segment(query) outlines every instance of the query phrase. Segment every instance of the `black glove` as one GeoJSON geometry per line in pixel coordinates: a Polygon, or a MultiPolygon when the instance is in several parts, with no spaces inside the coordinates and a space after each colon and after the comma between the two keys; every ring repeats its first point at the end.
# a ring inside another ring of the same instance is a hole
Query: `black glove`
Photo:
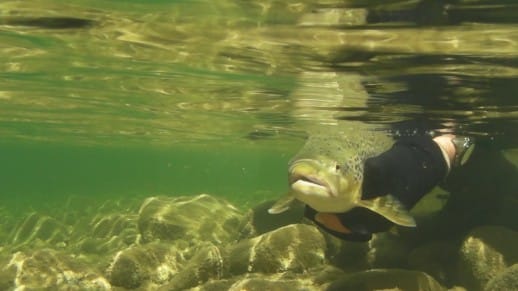
{"type": "MultiPolygon", "coordinates": [[[[448,171],[447,165],[441,150],[430,136],[400,138],[389,150],[377,156],[366,160],[364,166],[364,178],[362,188],[362,199],[370,199],[389,194],[394,196],[401,201],[403,205],[410,209],[426,194],[444,179],[448,171]]],[[[342,239],[356,241],[367,241],[371,239],[373,233],[387,231],[393,224],[382,216],[368,209],[358,207],[344,213],[330,214],[320,213],[306,205],[305,216],[330,233],[342,239]]]]}

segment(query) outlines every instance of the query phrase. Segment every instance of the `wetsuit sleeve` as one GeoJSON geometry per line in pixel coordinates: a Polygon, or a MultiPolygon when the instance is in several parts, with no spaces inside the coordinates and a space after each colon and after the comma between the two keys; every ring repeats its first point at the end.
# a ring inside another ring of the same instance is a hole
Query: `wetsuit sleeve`
{"type": "Polygon", "coordinates": [[[364,167],[364,174],[362,199],[371,199],[380,196],[391,194],[397,198],[409,209],[413,207],[422,197],[430,191],[446,177],[448,169],[441,150],[430,136],[401,138],[387,151],[375,157],[366,160],[364,167]]]}
{"type": "MultiPolygon", "coordinates": [[[[410,210],[420,199],[444,179],[448,171],[446,162],[439,147],[430,136],[401,138],[387,151],[375,157],[366,160],[364,167],[364,174],[362,199],[370,199],[389,194],[393,195],[398,199],[410,210]]],[[[365,208],[357,207],[347,212],[335,214],[342,225],[341,229],[348,230],[339,232],[329,228],[323,222],[318,220],[318,213],[310,207],[306,206],[305,216],[330,233],[342,239],[354,241],[367,241],[371,239],[373,233],[387,231],[393,224],[382,216],[365,208]]]]}

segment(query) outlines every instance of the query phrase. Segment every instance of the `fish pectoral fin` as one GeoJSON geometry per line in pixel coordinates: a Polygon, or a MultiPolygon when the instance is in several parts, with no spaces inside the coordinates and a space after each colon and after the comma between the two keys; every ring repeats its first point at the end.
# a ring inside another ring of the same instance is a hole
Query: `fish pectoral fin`
{"type": "Polygon", "coordinates": [[[294,202],[296,199],[294,194],[290,191],[283,197],[278,200],[268,209],[268,213],[271,214],[278,214],[287,211],[294,202]]]}
{"type": "Polygon", "coordinates": [[[416,225],[415,219],[412,217],[408,211],[402,204],[398,199],[391,195],[385,195],[374,199],[366,200],[359,200],[359,206],[367,208],[381,215],[392,222],[398,225],[409,227],[415,227],[416,225]]]}

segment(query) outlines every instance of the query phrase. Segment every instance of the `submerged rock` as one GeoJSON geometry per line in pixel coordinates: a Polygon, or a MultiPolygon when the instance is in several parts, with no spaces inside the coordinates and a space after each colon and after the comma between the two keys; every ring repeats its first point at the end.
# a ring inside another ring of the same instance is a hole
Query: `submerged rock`
{"type": "Polygon", "coordinates": [[[84,234],[78,238],[74,245],[82,252],[90,254],[105,255],[110,255],[113,253],[126,248],[137,241],[138,233],[136,219],[137,219],[136,215],[124,214],[115,213],[117,214],[97,215],[90,223],[90,235],[85,236],[84,234]]]}
{"type": "Polygon", "coordinates": [[[286,290],[286,285],[299,286],[291,281],[287,281],[282,284],[277,277],[275,282],[259,276],[249,282],[249,277],[240,282],[241,275],[247,275],[261,273],[265,274],[286,273],[301,274],[309,270],[322,267],[324,260],[324,255],[326,247],[325,241],[321,233],[314,226],[299,224],[294,224],[264,234],[255,238],[242,241],[236,244],[230,245],[225,248],[220,248],[210,244],[197,251],[180,272],[174,275],[171,279],[161,290],[182,290],[196,286],[208,281],[218,281],[206,285],[202,290],[219,290],[226,290],[232,286],[243,288],[252,288],[246,290],[260,290],[256,288],[267,288],[263,290],[286,290]]]}
{"type": "MultiPolygon", "coordinates": [[[[136,216],[134,215],[127,215],[119,213],[114,213],[116,214],[103,215],[99,217],[95,217],[90,224],[92,227],[92,237],[105,238],[120,235],[126,233],[130,229],[135,231],[132,235],[136,235],[136,216]]],[[[133,240],[137,237],[132,237],[133,240]]]]}
{"type": "Polygon", "coordinates": [[[143,203],[139,211],[138,226],[143,242],[149,242],[155,240],[161,240],[172,241],[180,239],[187,241],[204,241],[216,243],[225,243],[237,239],[242,222],[243,216],[236,208],[227,202],[205,194],[192,197],[151,197],[146,199],[143,203]]]}
{"type": "Polygon", "coordinates": [[[412,248],[408,241],[396,234],[390,233],[375,233],[370,241],[366,242],[357,242],[338,240],[331,236],[328,239],[328,245],[334,249],[328,253],[331,262],[335,265],[350,272],[358,272],[366,269],[395,268],[406,268],[408,255],[412,248]]]}
{"type": "Polygon", "coordinates": [[[488,291],[513,290],[518,290],[518,264],[514,264],[489,281],[486,286],[485,290],[488,291]]]}
{"type": "Polygon", "coordinates": [[[209,291],[232,290],[238,291],[238,290],[261,291],[275,291],[296,290],[313,291],[321,290],[319,287],[313,284],[312,279],[295,277],[289,278],[284,278],[277,275],[247,274],[248,275],[234,277],[230,279],[217,280],[211,281],[191,289],[193,291],[209,291]]]}
{"type": "Polygon", "coordinates": [[[269,214],[268,209],[277,201],[271,200],[259,204],[252,208],[247,214],[246,224],[241,231],[241,238],[249,238],[260,235],[284,226],[302,222],[304,217],[304,208],[303,204],[298,204],[281,213],[275,214],[269,214]]]}
{"type": "Polygon", "coordinates": [[[507,229],[503,227],[491,226],[486,226],[477,228],[467,235],[463,242],[459,252],[458,272],[459,282],[469,290],[483,290],[488,282],[506,270],[510,266],[518,262],[518,254],[515,249],[518,244],[518,232],[507,229]]]}
{"type": "Polygon", "coordinates": [[[227,251],[228,257],[229,271],[231,275],[237,275],[249,272],[272,273],[291,271],[300,273],[323,265],[325,261],[326,243],[324,237],[316,227],[310,225],[300,224],[292,224],[261,235],[252,239],[244,240],[234,245],[230,246],[227,251]]]}
{"type": "Polygon", "coordinates": [[[379,233],[375,234],[369,243],[369,250],[367,254],[367,261],[370,268],[382,269],[383,268],[402,268],[406,267],[407,263],[408,254],[411,250],[409,243],[399,236],[388,232],[384,233],[379,233]]]}
{"type": "Polygon", "coordinates": [[[7,258],[2,256],[0,259],[0,272],[0,290],[14,290],[15,288],[15,280],[17,271],[17,267],[13,264],[9,264],[11,258],[7,258]]]}
{"type": "Polygon", "coordinates": [[[332,265],[340,268],[348,272],[357,272],[369,268],[370,264],[368,260],[369,244],[364,242],[345,241],[331,235],[323,231],[322,231],[327,242],[327,248],[326,257],[332,265]]]}
{"type": "Polygon", "coordinates": [[[49,216],[39,214],[34,212],[30,214],[16,227],[11,236],[10,239],[12,246],[19,248],[33,244],[46,245],[51,247],[60,246],[64,246],[68,244],[68,239],[70,235],[70,231],[66,226],[56,219],[49,216]]]}
{"type": "Polygon", "coordinates": [[[252,291],[277,290],[281,291],[288,290],[302,290],[306,291],[319,290],[323,290],[324,285],[336,280],[344,275],[343,271],[337,268],[329,266],[325,266],[303,273],[299,273],[287,272],[270,274],[254,273],[249,273],[218,280],[212,280],[189,290],[208,291],[233,290],[248,290],[252,291]]]}
{"type": "Polygon", "coordinates": [[[343,241],[329,235],[311,223],[284,224],[301,219],[299,212],[278,221],[268,219],[276,216],[267,214],[268,204],[260,205],[246,218],[236,208],[224,201],[208,195],[190,197],[152,197],[145,200],[138,213],[122,209],[119,213],[109,209],[83,217],[72,226],[50,217],[34,213],[28,216],[10,233],[9,240],[15,247],[8,245],[0,247],[0,264],[6,266],[0,270],[0,290],[28,289],[105,290],[185,290],[191,288],[195,290],[327,290],[362,290],[383,289],[418,290],[444,290],[444,286],[462,285],[469,290],[510,290],[516,287],[518,256],[514,249],[518,242],[518,233],[503,227],[481,227],[474,230],[463,240],[459,251],[457,243],[447,240],[421,244],[398,233],[377,233],[370,242],[362,243],[343,241]],[[254,230],[244,235],[243,227],[246,223],[254,230]],[[414,272],[401,268],[414,268],[414,272]]]}
{"type": "Polygon", "coordinates": [[[326,291],[345,291],[350,290],[354,291],[365,290],[402,290],[425,291],[434,291],[447,290],[433,278],[424,272],[396,269],[375,269],[366,271],[345,275],[344,277],[332,283],[327,287],[326,291]]]}
{"type": "Polygon", "coordinates": [[[433,277],[446,286],[452,285],[454,282],[453,274],[455,273],[455,268],[454,268],[457,256],[457,248],[455,244],[445,241],[438,241],[434,242],[431,242],[418,247],[412,250],[408,256],[408,266],[409,268],[425,272],[433,277]]]}
{"type": "Polygon", "coordinates": [[[162,243],[149,243],[149,244],[130,247],[121,251],[116,254],[107,271],[107,276],[112,285],[130,289],[140,287],[145,284],[152,283],[160,285],[166,283],[182,266],[185,260],[181,252],[173,245],[162,243]]]}
{"type": "Polygon", "coordinates": [[[19,252],[14,254],[5,269],[9,270],[13,276],[12,280],[14,287],[13,289],[20,290],[112,290],[109,282],[80,258],[72,256],[50,249],[41,249],[29,253],[19,252]]]}
{"type": "Polygon", "coordinates": [[[178,273],[174,275],[170,281],[159,290],[184,290],[198,285],[211,279],[215,279],[216,280],[222,278],[224,264],[222,255],[219,248],[211,244],[208,244],[198,250],[194,256],[188,262],[178,273]]]}
{"type": "Polygon", "coordinates": [[[253,291],[255,290],[260,291],[265,290],[274,291],[297,290],[308,290],[306,291],[315,290],[319,290],[313,286],[310,280],[303,281],[299,279],[287,280],[281,280],[273,278],[247,278],[245,279],[236,281],[230,286],[228,290],[248,290],[253,291]]]}

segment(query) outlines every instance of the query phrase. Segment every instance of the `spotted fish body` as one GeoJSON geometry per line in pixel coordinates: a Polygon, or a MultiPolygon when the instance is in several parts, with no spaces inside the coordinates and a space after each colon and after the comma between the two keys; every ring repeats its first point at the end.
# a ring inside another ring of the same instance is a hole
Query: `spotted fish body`
{"type": "Polygon", "coordinates": [[[355,207],[365,207],[385,217],[394,223],[405,226],[415,226],[415,221],[397,199],[390,195],[370,200],[362,200],[363,167],[366,159],[377,155],[390,147],[392,142],[390,138],[382,133],[374,133],[360,131],[352,132],[336,131],[331,134],[311,135],[302,149],[297,153],[289,164],[289,181],[291,190],[286,198],[272,207],[270,213],[282,212],[292,200],[296,199],[310,206],[319,212],[326,213],[344,213],[355,207]]]}

